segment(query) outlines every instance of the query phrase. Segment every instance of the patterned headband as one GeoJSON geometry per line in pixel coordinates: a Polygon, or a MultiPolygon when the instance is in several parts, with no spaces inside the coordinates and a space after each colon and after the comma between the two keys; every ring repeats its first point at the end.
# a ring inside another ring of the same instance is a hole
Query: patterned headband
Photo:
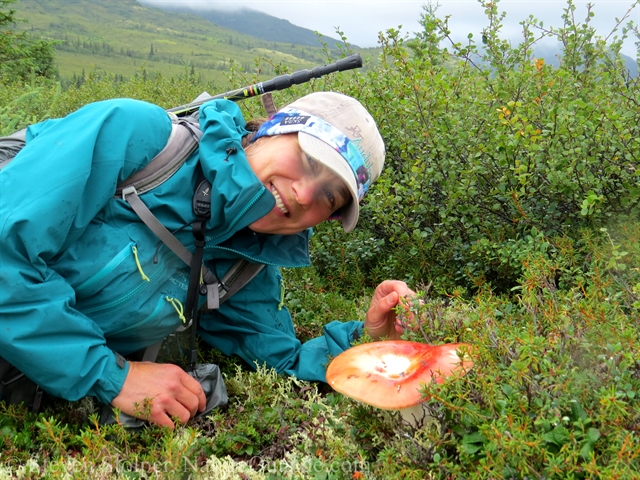
{"type": "Polygon", "coordinates": [[[254,136],[252,142],[260,137],[299,132],[303,132],[321,140],[335,149],[347,163],[352,171],[356,181],[359,201],[364,197],[370,185],[370,173],[364,158],[356,145],[341,131],[323,119],[294,108],[286,107],[275,114],[261,126],[254,136]]]}

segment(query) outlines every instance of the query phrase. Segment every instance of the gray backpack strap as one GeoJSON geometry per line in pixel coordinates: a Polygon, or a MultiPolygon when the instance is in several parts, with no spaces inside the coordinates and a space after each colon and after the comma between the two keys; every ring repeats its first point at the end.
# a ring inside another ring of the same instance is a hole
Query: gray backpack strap
{"type": "Polygon", "coordinates": [[[127,202],[142,221],[155,233],[157,237],[171,249],[183,262],[189,265],[192,257],[192,253],[157,219],[140,198],[138,192],[134,186],[127,186],[121,191],[122,199],[127,202]]]}
{"type": "MultiPolygon", "coordinates": [[[[116,196],[121,196],[131,207],[140,218],[155,234],[164,243],[186,264],[190,265],[193,254],[167,229],[158,220],[138,196],[151,190],[170,178],[184,163],[198,147],[202,133],[195,123],[185,118],[179,118],[172,116],[172,130],[165,148],[141,170],[132,175],[119,184],[116,190],[116,196]]],[[[216,280],[214,275],[204,266],[202,272],[203,279],[207,285],[213,284],[216,280]]],[[[208,301],[210,308],[217,308],[216,290],[208,301]]]]}
{"type": "Polygon", "coordinates": [[[26,129],[22,129],[6,137],[0,137],[0,169],[4,168],[17,154],[26,144],[26,129]]]}
{"type": "Polygon", "coordinates": [[[123,196],[123,190],[133,186],[139,195],[153,189],[167,180],[179,169],[198,147],[202,133],[198,126],[186,119],[173,117],[172,130],[167,143],[163,150],[155,157],[141,170],[133,174],[118,185],[114,196],[123,196]]]}
{"type": "Polygon", "coordinates": [[[154,344],[147,347],[144,351],[144,353],[141,361],[148,362],[155,362],[162,346],[164,339],[162,339],[154,344]]]}
{"type": "MultiPolygon", "coordinates": [[[[127,202],[138,216],[153,232],[162,242],[166,245],[187,265],[191,265],[193,254],[158,220],[139,197],[135,187],[131,186],[125,188],[122,192],[123,199],[127,202]]],[[[209,309],[213,309],[218,308],[219,304],[218,290],[212,287],[217,280],[214,274],[206,267],[202,265],[202,278],[207,287],[207,304],[209,309]]]]}
{"type": "Polygon", "coordinates": [[[245,260],[239,260],[234,264],[220,281],[220,303],[222,303],[228,299],[250,281],[264,268],[265,264],[259,264],[251,263],[245,260]]]}

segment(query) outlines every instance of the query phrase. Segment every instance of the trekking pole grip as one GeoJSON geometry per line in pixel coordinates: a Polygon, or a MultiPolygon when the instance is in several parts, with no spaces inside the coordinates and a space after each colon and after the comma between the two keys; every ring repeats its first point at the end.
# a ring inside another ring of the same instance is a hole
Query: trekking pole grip
{"type": "Polygon", "coordinates": [[[177,107],[166,110],[180,116],[187,115],[197,110],[202,104],[214,99],[227,99],[233,101],[239,101],[273,91],[282,90],[297,84],[305,83],[314,78],[319,78],[325,75],[339,71],[343,71],[363,67],[362,59],[360,55],[356,53],[330,64],[315,67],[310,70],[301,70],[291,74],[281,75],[269,80],[251,85],[235,90],[216,95],[177,107]]]}
{"type": "Polygon", "coordinates": [[[307,82],[314,78],[318,78],[331,73],[362,67],[362,60],[359,54],[354,54],[331,64],[314,67],[312,70],[301,70],[288,75],[282,75],[256,85],[262,85],[262,91],[256,94],[260,94],[283,89],[288,88],[293,85],[307,82]]]}

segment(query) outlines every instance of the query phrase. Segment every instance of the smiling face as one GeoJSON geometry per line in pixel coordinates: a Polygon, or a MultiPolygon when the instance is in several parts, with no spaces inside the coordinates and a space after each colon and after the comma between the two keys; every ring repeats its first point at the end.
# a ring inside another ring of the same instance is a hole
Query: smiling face
{"type": "Polygon", "coordinates": [[[260,138],[245,149],[248,161],[253,171],[275,198],[276,206],[266,215],[250,225],[250,229],[258,233],[281,234],[294,234],[317,225],[330,217],[332,213],[344,206],[350,197],[349,191],[343,181],[320,163],[309,157],[302,151],[298,142],[298,137],[296,133],[260,138]]]}

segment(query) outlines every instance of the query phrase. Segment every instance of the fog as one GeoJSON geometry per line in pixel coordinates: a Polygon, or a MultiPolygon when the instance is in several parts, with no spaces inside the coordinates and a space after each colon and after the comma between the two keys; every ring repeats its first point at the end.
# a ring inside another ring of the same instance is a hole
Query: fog
{"type": "MultiPolygon", "coordinates": [[[[378,32],[400,27],[402,32],[411,35],[421,29],[419,22],[425,2],[408,0],[260,0],[143,0],[143,3],[151,5],[172,4],[188,5],[195,8],[222,9],[232,9],[251,8],[289,21],[295,25],[317,31],[327,36],[337,38],[336,27],[343,31],[349,42],[362,47],[373,47],[378,45],[378,32]]],[[[504,37],[516,42],[522,39],[520,23],[531,15],[544,22],[544,26],[561,27],[563,11],[567,6],[566,1],[550,0],[500,0],[498,7],[507,14],[502,31],[504,37]]],[[[476,0],[441,0],[437,15],[441,18],[450,16],[449,23],[450,29],[456,40],[464,40],[472,32],[477,40],[481,31],[488,23],[482,7],[476,0]]],[[[600,36],[607,38],[616,24],[616,18],[622,19],[634,3],[630,0],[592,0],[595,16],[590,20],[600,36]]],[[[587,1],[575,1],[576,9],[575,18],[582,22],[587,16],[587,1]]],[[[625,42],[623,53],[635,58],[637,50],[635,37],[625,42]]],[[[623,24],[632,20],[636,26],[640,23],[640,7],[635,7],[623,24]]],[[[622,35],[622,28],[610,37],[622,35]]]]}

